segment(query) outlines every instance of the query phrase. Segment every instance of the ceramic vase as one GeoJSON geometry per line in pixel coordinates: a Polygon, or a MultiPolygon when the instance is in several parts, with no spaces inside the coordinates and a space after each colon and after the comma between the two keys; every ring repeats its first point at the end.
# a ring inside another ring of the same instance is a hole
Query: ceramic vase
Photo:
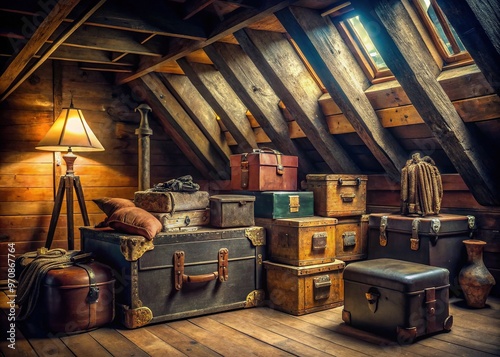
{"type": "Polygon", "coordinates": [[[459,276],[459,283],[465,297],[466,302],[469,307],[478,308],[482,308],[485,306],[486,300],[492,288],[495,283],[495,279],[486,267],[483,261],[483,249],[486,244],[485,241],[470,239],[462,241],[466,247],[468,263],[461,269],[459,276]]]}

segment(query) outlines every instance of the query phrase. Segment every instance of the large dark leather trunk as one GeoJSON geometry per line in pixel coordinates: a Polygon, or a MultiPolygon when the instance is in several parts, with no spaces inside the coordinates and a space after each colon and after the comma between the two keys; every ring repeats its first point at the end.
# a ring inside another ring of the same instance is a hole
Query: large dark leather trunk
{"type": "Polygon", "coordinates": [[[424,217],[412,217],[395,214],[376,213],[370,214],[369,221],[368,250],[368,259],[385,258],[392,258],[446,268],[450,273],[450,284],[454,287],[458,287],[458,274],[466,260],[466,252],[462,241],[469,238],[474,226],[474,217],[458,215],[446,214],[424,217]]]}
{"type": "Polygon", "coordinates": [[[450,331],[454,319],[449,314],[449,274],[447,269],[393,259],[386,258],[349,263],[346,267],[343,274],[344,284],[344,306],[342,317],[346,323],[355,327],[396,339],[403,344],[413,342],[415,338],[442,331],[450,331]]]}
{"type": "Polygon", "coordinates": [[[262,276],[262,261],[264,257],[265,229],[257,227],[217,229],[209,227],[190,232],[159,233],[152,242],[140,236],[125,235],[109,230],[101,230],[85,227],[81,229],[82,249],[87,252],[93,252],[94,256],[112,266],[117,275],[116,293],[117,315],[122,323],[129,328],[136,328],[147,324],[184,318],[234,309],[260,305],[264,300],[262,276]]]}
{"type": "Polygon", "coordinates": [[[66,268],[49,270],[41,286],[37,309],[37,313],[42,315],[42,323],[52,332],[69,334],[87,331],[111,322],[114,318],[114,281],[112,270],[107,266],[98,262],[92,262],[85,264],[76,265],[66,268]],[[94,275],[93,284],[89,278],[89,272],[94,275]]]}

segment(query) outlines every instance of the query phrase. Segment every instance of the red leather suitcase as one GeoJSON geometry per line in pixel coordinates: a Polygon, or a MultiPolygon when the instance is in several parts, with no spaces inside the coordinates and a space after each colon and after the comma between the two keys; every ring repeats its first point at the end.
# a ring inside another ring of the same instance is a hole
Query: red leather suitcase
{"type": "Polygon", "coordinates": [[[275,150],[256,149],[253,153],[247,153],[230,156],[231,176],[231,190],[238,190],[263,191],[297,191],[298,156],[283,155],[279,152],[275,150]]]}

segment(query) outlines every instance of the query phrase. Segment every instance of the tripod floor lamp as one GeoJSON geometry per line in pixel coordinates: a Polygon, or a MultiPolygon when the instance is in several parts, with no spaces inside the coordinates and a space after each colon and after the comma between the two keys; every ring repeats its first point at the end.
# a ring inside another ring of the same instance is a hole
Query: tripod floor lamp
{"type": "Polygon", "coordinates": [[[52,243],[65,194],[66,194],[67,218],[67,228],[68,250],[74,250],[73,194],[76,193],[84,223],[86,226],[90,225],[82,188],[79,177],[74,175],[74,162],[77,158],[73,152],[100,151],[104,151],[103,147],[88,125],[80,109],[74,108],[72,99],[71,104],[69,108],[63,108],[61,113],[45,136],[36,147],[35,149],[55,152],[68,151],[63,155],[67,168],[66,174],[61,176],[56,196],[45,246],[48,250],[52,243]]]}

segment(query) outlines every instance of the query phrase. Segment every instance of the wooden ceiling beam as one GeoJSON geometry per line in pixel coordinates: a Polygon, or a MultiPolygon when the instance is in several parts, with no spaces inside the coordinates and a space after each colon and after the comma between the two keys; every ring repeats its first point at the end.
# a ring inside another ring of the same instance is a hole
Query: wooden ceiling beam
{"type": "Polygon", "coordinates": [[[164,127],[169,127],[168,134],[172,135],[170,128],[176,131],[178,136],[176,142],[190,160],[195,156],[201,161],[206,168],[203,172],[206,179],[221,179],[226,180],[230,178],[229,163],[229,159],[222,159],[205,135],[199,128],[182,106],[164,85],[157,74],[149,74],[141,77],[141,80],[148,89],[150,93],[145,99],[152,108],[154,112],[161,113],[162,121],[167,121],[169,124],[164,127]],[[189,147],[189,151],[186,147],[189,147]]]}
{"type": "MultiPolygon", "coordinates": [[[[52,44],[32,65],[28,65],[29,60],[33,57],[43,44],[57,28],[64,19],[62,17],[58,10],[58,6],[55,7],[38,28],[20,53],[14,57],[13,62],[15,62],[16,69],[6,70],[0,78],[0,102],[2,102],[36,70],[45,62],[58,47],[96,11],[104,4],[106,0],[93,0],[89,6],[52,44]],[[19,79],[16,79],[25,68],[28,68],[19,79]],[[48,22],[44,28],[40,29],[47,20],[48,22]],[[33,52],[36,47],[37,49],[34,54],[33,52]],[[32,40],[37,34],[36,39],[32,40]],[[20,64],[22,67],[18,68],[20,64]]],[[[67,9],[63,13],[70,11],[79,2],[75,0],[71,0],[60,3],[69,4],[74,4],[71,9],[67,9]]]]}
{"type": "Polygon", "coordinates": [[[478,202],[482,205],[500,205],[500,189],[498,177],[498,160],[493,159],[493,153],[488,152],[478,136],[470,132],[437,79],[436,70],[437,66],[432,59],[424,57],[428,52],[425,44],[420,37],[417,29],[413,24],[406,8],[399,0],[380,0],[375,4],[368,0],[364,0],[357,5],[362,6],[362,20],[375,25],[367,27],[367,31],[378,29],[370,33],[371,38],[387,64],[401,85],[410,100],[445,152],[457,171],[461,176],[478,202]]]}
{"type": "Polygon", "coordinates": [[[165,18],[159,23],[152,24],[148,17],[141,18],[141,14],[136,12],[121,4],[118,6],[114,3],[108,3],[99,12],[95,14],[88,20],[86,24],[100,27],[146,33],[153,33],[158,35],[188,39],[193,40],[205,40],[207,37],[205,31],[201,26],[197,26],[189,22],[183,21],[179,19],[165,18]]]}
{"type": "Polygon", "coordinates": [[[258,147],[254,133],[246,116],[247,109],[219,71],[218,71],[211,65],[189,62],[184,58],[177,61],[177,62],[186,75],[213,109],[220,119],[222,123],[237,143],[238,147],[235,151],[240,153],[245,152],[251,152],[258,147]]]}
{"type": "Polygon", "coordinates": [[[475,62],[485,76],[490,85],[494,88],[495,92],[500,95],[500,25],[499,21],[500,13],[500,6],[498,1],[494,0],[473,1],[467,0],[462,1],[448,0],[438,0],[439,6],[447,16],[448,20],[458,34],[460,39],[475,62]]]}
{"type": "Polygon", "coordinates": [[[273,90],[260,71],[240,46],[236,45],[221,43],[214,43],[205,47],[205,51],[223,76],[269,137],[277,150],[284,154],[297,156],[299,160],[299,177],[305,178],[305,174],[315,172],[315,168],[297,143],[290,139],[289,134],[288,127],[278,106],[280,99],[273,90]]]}
{"type": "Polygon", "coordinates": [[[230,16],[216,27],[209,35],[207,39],[202,41],[179,41],[173,46],[169,52],[160,58],[156,59],[149,59],[141,64],[135,73],[131,75],[118,75],[116,81],[119,84],[124,84],[143,75],[154,71],[164,63],[179,59],[196,50],[198,50],[223,38],[275,12],[299,0],[271,0],[266,2],[265,7],[257,9],[242,9],[242,11],[237,11],[237,14],[230,16]]]}
{"type": "Polygon", "coordinates": [[[197,125],[220,155],[228,161],[232,152],[227,143],[222,133],[221,128],[217,122],[217,115],[190,80],[185,75],[165,74],[159,74],[163,82],[197,125]]]}
{"type": "Polygon", "coordinates": [[[260,70],[280,99],[285,103],[286,107],[321,157],[332,171],[338,173],[360,173],[360,170],[341,145],[329,132],[325,118],[317,101],[323,93],[291,44],[281,33],[245,29],[235,32],[235,36],[242,48],[260,70]]]}
{"type": "Polygon", "coordinates": [[[371,104],[366,96],[360,83],[356,83],[351,72],[358,65],[335,27],[330,20],[322,17],[318,12],[308,9],[296,7],[289,7],[276,13],[277,17],[300,48],[334,100],[348,119],[360,137],[390,177],[397,181],[401,180],[400,173],[405,164],[408,157],[406,152],[389,132],[383,128],[371,104]]]}
{"type": "Polygon", "coordinates": [[[123,31],[111,29],[104,31],[96,27],[86,26],[85,28],[81,28],[76,31],[65,41],[64,46],[89,49],[94,50],[111,51],[136,54],[146,56],[160,57],[162,55],[156,50],[150,49],[147,45],[142,45],[128,34],[123,31]]]}
{"type": "Polygon", "coordinates": [[[48,14],[46,13],[42,22],[22,48],[18,49],[18,52],[11,57],[5,71],[4,71],[0,77],[0,95],[3,96],[4,94],[26,67],[28,63],[50,37],[79,2],[80,0],[59,1],[48,14]]]}

